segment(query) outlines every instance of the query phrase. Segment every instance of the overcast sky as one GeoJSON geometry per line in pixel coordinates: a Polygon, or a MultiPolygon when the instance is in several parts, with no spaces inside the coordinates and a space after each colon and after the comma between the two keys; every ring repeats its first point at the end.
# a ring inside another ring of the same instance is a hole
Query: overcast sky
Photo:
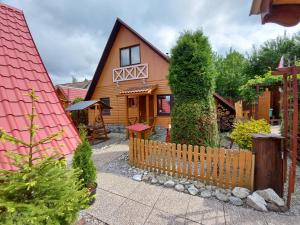
{"type": "Polygon", "coordinates": [[[248,17],[252,0],[25,0],[0,0],[0,1],[23,10],[34,39],[48,71],[54,83],[71,82],[73,76],[80,80],[86,78],[91,79],[93,75],[116,18],[119,17],[163,52],[169,52],[180,33],[185,30],[202,29],[209,38],[214,51],[224,55],[231,47],[243,53],[250,52],[253,45],[258,45],[267,40],[283,34],[285,30],[290,35],[300,30],[300,25],[290,28],[284,28],[275,24],[261,25],[259,16],[248,17]]]}

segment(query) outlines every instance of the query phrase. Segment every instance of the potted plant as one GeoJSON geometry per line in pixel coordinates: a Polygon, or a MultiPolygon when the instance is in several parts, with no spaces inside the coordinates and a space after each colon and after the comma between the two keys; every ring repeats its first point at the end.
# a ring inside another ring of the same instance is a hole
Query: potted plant
{"type": "Polygon", "coordinates": [[[84,185],[89,191],[92,198],[90,204],[93,204],[95,201],[95,196],[97,187],[96,178],[96,168],[94,163],[91,157],[92,157],[92,149],[87,139],[87,133],[84,125],[80,125],[79,127],[79,131],[82,143],[78,145],[78,146],[75,151],[72,164],[74,169],[80,169],[82,173],[78,176],[82,181],[84,185]]]}

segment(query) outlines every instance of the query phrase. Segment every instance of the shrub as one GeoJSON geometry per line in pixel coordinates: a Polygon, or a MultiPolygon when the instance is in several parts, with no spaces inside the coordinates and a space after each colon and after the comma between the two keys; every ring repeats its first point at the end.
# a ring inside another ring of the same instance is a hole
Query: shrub
{"type": "Polygon", "coordinates": [[[92,159],[92,150],[90,145],[86,137],[86,132],[84,127],[80,125],[79,131],[80,129],[80,134],[82,141],[82,142],[77,148],[74,155],[73,160],[73,168],[78,169],[82,171],[80,175],[79,176],[80,179],[82,179],[85,186],[91,188],[95,186],[96,182],[96,168],[92,159]]]}
{"type": "Polygon", "coordinates": [[[79,170],[67,169],[65,160],[57,160],[61,156],[56,149],[41,150],[38,146],[61,137],[64,132],[61,130],[39,140],[34,142],[38,127],[33,123],[36,116],[34,103],[38,99],[33,90],[28,95],[32,101],[32,107],[31,112],[28,116],[29,124],[29,141],[16,138],[0,128],[0,141],[6,141],[21,146],[26,147],[27,152],[18,153],[13,151],[7,151],[7,155],[11,160],[11,164],[15,167],[16,171],[12,171],[0,170],[0,224],[58,224],[73,224],[80,209],[84,208],[90,200],[87,189],[82,188],[82,182],[78,180],[79,170]],[[32,157],[39,152],[42,157],[32,157]],[[51,157],[47,155],[51,151],[51,157]]]}
{"type": "Polygon", "coordinates": [[[269,124],[263,119],[257,120],[251,119],[244,122],[240,121],[240,122],[235,123],[234,128],[231,134],[231,138],[238,144],[240,148],[247,149],[251,150],[252,146],[252,139],[251,134],[254,133],[269,133],[271,132],[271,128],[269,124]]]}
{"type": "Polygon", "coordinates": [[[212,61],[212,52],[207,37],[203,35],[202,31],[198,31],[194,32],[184,32],[179,38],[176,45],[171,52],[171,58],[168,77],[170,86],[175,100],[171,115],[172,126],[171,133],[172,142],[179,143],[198,144],[215,145],[217,141],[218,137],[216,115],[213,96],[214,90],[214,82],[215,72],[212,61]]]}

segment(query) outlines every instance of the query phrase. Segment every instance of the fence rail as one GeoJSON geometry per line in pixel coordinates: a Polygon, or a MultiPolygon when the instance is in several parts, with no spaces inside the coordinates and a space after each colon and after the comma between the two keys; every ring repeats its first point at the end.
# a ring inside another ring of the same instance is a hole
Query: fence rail
{"type": "Polygon", "coordinates": [[[202,147],[182,144],[165,143],[149,140],[130,138],[129,145],[129,163],[133,166],[160,174],[164,174],[179,177],[185,177],[202,181],[202,182],[224,188],[245,187],[251,190],[253,189],[254,161],[254,156],[251,151],[241,150],[235,150],[219,148],[202,147]]]}

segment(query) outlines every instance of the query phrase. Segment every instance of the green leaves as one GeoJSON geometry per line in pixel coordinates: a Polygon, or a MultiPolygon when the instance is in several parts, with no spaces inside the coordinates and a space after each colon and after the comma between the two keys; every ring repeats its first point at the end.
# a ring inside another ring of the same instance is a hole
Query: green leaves
{"type": "Polygon", "coordinates": [[[244,122],[241,121],[236,123],[234,126],[233,132],[231,134],[231,138],[238,144],[240,148],[247,149],[251,150],[252,146],[252,139],[251,134],[254,133],[270,133],[271,129],[270,125],[266,121],[262,119],[258,120],[251,119],[244,122]]]}

